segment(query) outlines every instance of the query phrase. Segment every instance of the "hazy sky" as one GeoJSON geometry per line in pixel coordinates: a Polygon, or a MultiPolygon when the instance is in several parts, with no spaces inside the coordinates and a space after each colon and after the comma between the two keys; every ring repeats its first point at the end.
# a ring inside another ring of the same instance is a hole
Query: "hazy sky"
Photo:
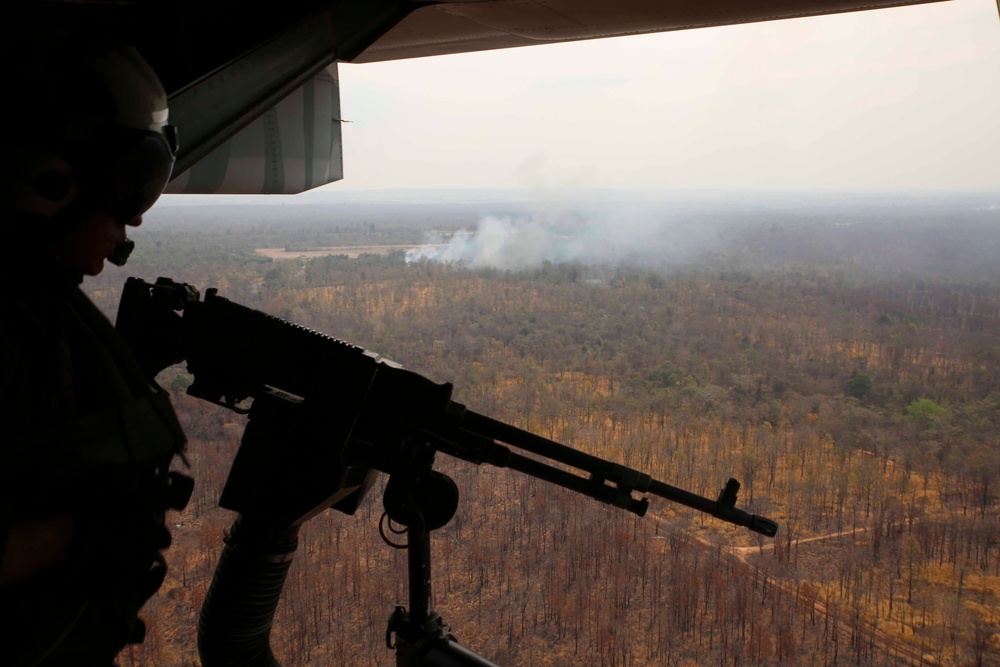
{"type": "Polygon", "coordinates": [[[1000,21],[995,0],[954,0],[944,3],[840,15],[391,62],[340,66],[344,136],[345,179],[331,189],[455,187],[611,187],[1000,188],[1000,21]]]}

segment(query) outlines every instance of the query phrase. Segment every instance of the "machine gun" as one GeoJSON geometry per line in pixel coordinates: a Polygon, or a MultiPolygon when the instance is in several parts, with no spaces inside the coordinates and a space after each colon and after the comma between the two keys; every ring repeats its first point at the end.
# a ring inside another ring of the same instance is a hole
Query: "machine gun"
{"type": "Polygon", "coordinates": [[[123,290],[116,325],[151,378],[165,366],[185,361],[193,380],[186,393],[247,415],[249,420],[220,499],[219,506],[239,512],[206,599],[199,625],[199,648],[203,665],[276,665],[268,645],[270,622],[295,545],[298,526],[328,507],[353,515],[379,472],[389,474],[383,498],[386,519],[406,528],[411,611],[398,607],[390,620],[386,643],[396,649],[397,665],[492,665],[444,634],[441,618],[430,609],[430,532],[449,523],[458,506],[458,489],[450,478],[432,468],[438,451],[472,463],[511,468],[642,516],[648,509],[647,493],[679,503],[770,537],[779,529],[775,521],[735,508],[739,483],[731,478],[715,501],[653,479],[650,475],[585,453],[477,413],[450,399],[453,385],[435,383],[375,353],[232,302],[209,289],[202,300],[194,287],[161,277],[153,284],[130,277],[123,290]]]}

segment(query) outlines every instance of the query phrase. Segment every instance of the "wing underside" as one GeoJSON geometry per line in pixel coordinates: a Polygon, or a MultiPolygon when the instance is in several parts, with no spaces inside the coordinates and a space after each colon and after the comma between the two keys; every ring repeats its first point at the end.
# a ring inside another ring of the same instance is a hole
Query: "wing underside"
{"type": "Polygon", "coordinates": [[[118,34],[138,47],[155,68],[170,93],[171,120],[179,127],[182,136],[172,191],[293,193],[341,178],[338,92],[335,66],[338,61],[364,63],[590,39],[670,31],[922,4],[941,0],[456,0],[445,2],[417,2],[413,0],[285,0],[250,6],[242,0],[13,0],[15,20],[0,23],[0,38],[7,42],[68,30],[118,34]]]}
{"type": "Polygon", "coordinates": [[[753,2],[742,0],[470,0],[426,5],[415,10],[355,58],[353,62],[372,62],[586,39],[670,31],[803,17],[919,4],[924,1],[874,0],[761,0],[753,2]]]}

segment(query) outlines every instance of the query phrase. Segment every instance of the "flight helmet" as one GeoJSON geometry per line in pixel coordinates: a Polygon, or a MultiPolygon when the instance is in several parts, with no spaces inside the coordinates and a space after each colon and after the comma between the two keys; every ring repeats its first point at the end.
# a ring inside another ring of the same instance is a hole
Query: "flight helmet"
{"type": "Polygon", "coordinates": [[[134,47],[108,41],[81,38],[66,38],[54,47],[27,47],[20,52],[22,64],[5,74],[6,86],[21,98],[3,105],[3,136],[0,140],[4,151],[1,205],[4,214],[44,221],[45,236],[52,239],[68,232],[91,212],[102,209],[123,224],[133,220],[151,207],[169,182],[177,148],[176,128],[168,124],[167,94],[153,70],[134,47]]]}

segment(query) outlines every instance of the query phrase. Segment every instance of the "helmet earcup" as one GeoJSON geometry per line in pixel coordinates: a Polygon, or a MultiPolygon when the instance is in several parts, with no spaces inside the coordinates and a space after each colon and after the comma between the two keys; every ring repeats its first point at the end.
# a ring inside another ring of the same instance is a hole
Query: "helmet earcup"
{"type": "Polygon", "coordinates": [[[55,155],[41,152],[35,152],[22,156],[20,172],[6,182],[6,199],[12,210],[33,216],[45,218],[51,218],[65,209],[76,199],[80,192],[79,180],[75,168],[69,162],[55,155]]]}
{"type": "Polygon", "coordinates": [[[33,187],[42,198],[51,202],[63,202],[69,195],[72,189],[72,182],[70,176],[65,173],[53,170],[45,170],[38,175],[34,180],[33,187]]]}

